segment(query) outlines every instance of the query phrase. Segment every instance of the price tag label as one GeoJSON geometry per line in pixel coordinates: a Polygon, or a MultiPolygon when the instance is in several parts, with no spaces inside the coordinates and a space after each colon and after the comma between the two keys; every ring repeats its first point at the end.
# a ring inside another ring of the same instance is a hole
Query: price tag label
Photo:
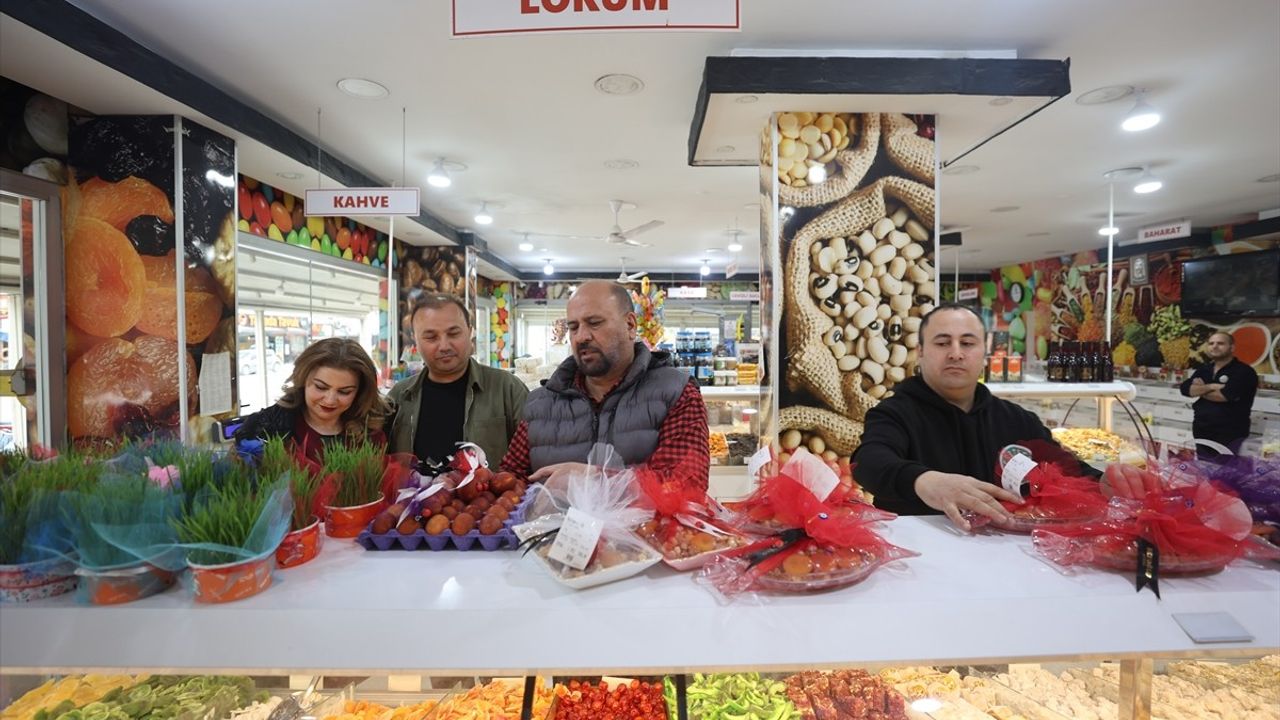
{"type": "Polygon", "coordinates": [[[1021,489],[1028,474],[1036,468],[1037,464],[1030,456],[1014,452],[1004,464],[1001,478],[1003,487],[1015,495],[1021,497],[1021,489]]]}
{"type": "Polygon", "coordinates": [[[772,457],[769,446],[762,447],[755,453],[747,459],[747,471],[750,477],[754,477],[758,475],[759,470],[771,461],[772,457]]]}
{"type": "Polygon", "coordinates": [[[565,519],[557,534],[549,553],[549,558],[578,570],[584,570],[594,553],[604,525],[600,520],[571,507],[566,514],[565,519]]]}

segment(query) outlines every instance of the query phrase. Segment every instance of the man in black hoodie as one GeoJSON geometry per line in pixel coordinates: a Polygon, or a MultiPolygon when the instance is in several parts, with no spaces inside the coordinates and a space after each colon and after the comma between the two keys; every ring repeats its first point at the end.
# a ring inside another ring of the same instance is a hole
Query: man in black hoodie
{"type": "Polygon", "coordinates": [[[861,444],[854,456],[854,479],[874,495],[875,506],[903,515],[946,514],[960,529],[971,529],[961,512],[967,511],[996,519],[1009,516],[999,502],[1021,500],[1001,487],[994,473],[998,455],[1006,445],[1031,441],[1054,442],[1051,433],[1032,412],[995,397],[978,380],[985,361],[985,328],[980,318],[967,306],[945,303],[926,315],[919,330],[921,374],[896,385],[893,394],[867,413],[861,444]]]}

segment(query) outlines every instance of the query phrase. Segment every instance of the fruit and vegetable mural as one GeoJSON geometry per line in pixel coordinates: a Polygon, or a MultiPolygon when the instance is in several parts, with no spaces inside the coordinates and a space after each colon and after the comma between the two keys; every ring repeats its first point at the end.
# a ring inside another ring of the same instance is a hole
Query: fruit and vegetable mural
{"type": "MultiPolygon", "coordinates": [[[[126,437],[175,434],[186,420],[198,434],[213,418],[199,416],[198,377],[206,353],[235,353],[235,255],[234,210],[235,144],[231,139],[176,116],[103,116],[79,120],[71,126],[69,137],[70,174],[63,205],[66,289],[69,435],[76,444],[126,437]],[[185,364],[188,418],[181,417],[179,371],[185,364]],[[175,132],[182,138],[180,180],[175,188],[175,132]],[[185,346],[179,347],[178,302],[185,304],[185,346]],[[183,241],[179,248],[174,222],[182,217],[183,241]],[[183,259],[183,281],[178,283],[178,258],[183,259]]],[[[234,378],[229,376],[232,409],[236,407],[234,378]]]]}
{"type": "Polygon", "coordinates": [[[1191,258],[1219,252],[1245,252],[1273,248],[1277,241],[1255,240],[1204,247],[1183,247],[1115,260],[1112,277],[1112,330],[1109,338],[1105,336],[1106,264],[1096,251],[1003,267],[992,272],[993,281],[983,284],[982,304],[993,312],[994,328],[1009,331],[1013,350],[1042,361],[1047,357],[1050,341],[1111,341],[1114,364],[1122,372],[1135,373],[1139,367],[1181,371],[1206,361],[1203,344],[1214,331],[1225,330],[1235,338],[1236,356],[1262,374],[1280,374],[1280,319],[1262,318],[1219,324],[1196,319],[1184,319],[1181,314],[1181,262],[1191,258]],[[1134,260],[1145,264],[1146,273],[1134,272],[1134,260]]]}
{"type": "Polygon", "coordinates": [[[239,175],[237,187],[239,215],[237,226],[239,230],[277,241],[313,250],[329,256],[376,267],[385,267],[390,248],[387,234],[344,217],[305,216],[302,199],[253,178],[239,175]]]}

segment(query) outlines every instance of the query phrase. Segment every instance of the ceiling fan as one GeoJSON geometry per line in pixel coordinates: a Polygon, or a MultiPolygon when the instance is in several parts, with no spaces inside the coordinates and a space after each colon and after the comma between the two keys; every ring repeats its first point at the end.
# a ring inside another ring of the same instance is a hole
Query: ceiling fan
{"type": "Polygon", "coordinates": [[[664,221],[658,220],[653,220],[628,230],[623,231],[619,223],[619,215],[624,206],[628,204],[621,200],[609,200],[614,217],[614,222],[609,234],[603,238],[608,242],[614,244],[623,244],[638,247],[650,247],[649,244],[636,241],[634,237],[648,231],[664,225],[664,221]]]}
{"type": "Polygon", "coordinates": [[[626,262],[628,258],[620,257],[622,269],[619,275],[614,281],[620,284],[626,284],[638,282],[648,274],[644,271],[630,274],[626,272],[626,262]]]}

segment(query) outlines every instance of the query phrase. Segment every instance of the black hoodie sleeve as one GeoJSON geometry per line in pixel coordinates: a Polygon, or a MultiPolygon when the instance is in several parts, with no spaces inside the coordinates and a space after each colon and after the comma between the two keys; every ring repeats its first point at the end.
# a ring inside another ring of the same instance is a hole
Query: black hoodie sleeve
{"type": "Polygon", "coordinates": [[[914,490],[915,480],[930,468],[918,461],[907,459],[909,452],[909,436],[902,418],[886,409],[883,405],[878,405],[867,412],[860,444],[853,458],[853,474],[856,481],[879,499],[891,501],[896,505],[924,505],[914,490]]]}

